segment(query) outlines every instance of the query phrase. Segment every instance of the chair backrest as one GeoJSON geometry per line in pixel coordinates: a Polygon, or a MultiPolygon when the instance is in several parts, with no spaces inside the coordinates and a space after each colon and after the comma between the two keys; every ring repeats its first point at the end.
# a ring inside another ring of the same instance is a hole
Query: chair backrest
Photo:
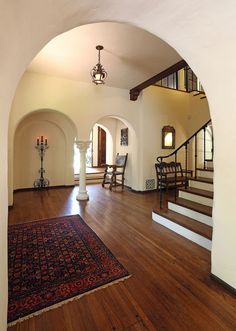
{"type": "Polygon", "coordinates": [[[127,157],[128,157],[128,153],[125,154],[127,155],[119,155],[119,153],[117,153],[115,161],[115,165],[118,167],[122,167],[124,168],[126,167],[127,157]]]}

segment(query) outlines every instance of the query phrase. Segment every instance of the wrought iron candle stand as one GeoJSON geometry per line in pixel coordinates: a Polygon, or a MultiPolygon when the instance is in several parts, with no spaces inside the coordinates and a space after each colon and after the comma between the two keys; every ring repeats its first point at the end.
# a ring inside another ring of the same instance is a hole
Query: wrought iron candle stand
{"type": "Polygon", "coordinates": [[[49,181],[46,177],[45,179],[44,176],[45,171],[43,167],[43,161],[46,149],[48,149],[49,148],[47,140],[47,138],[45,138],[45,141],[43,136],[41,136],[41,140],[39,142],[39,138],[37,138],[37,143],[35,147],[38,150],[40,158],[40,167],[39,171],[40,175],[40,178],[35,180],[34,183],[34,187],[40,189],[48,187],[50,182],[49,181]]]}

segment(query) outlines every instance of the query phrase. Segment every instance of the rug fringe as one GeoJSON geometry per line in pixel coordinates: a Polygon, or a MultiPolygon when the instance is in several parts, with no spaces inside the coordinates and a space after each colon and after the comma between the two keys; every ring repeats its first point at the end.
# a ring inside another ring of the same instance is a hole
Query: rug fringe
{"type": "Polygon", "coordinates": [[[97,288],[91,290],[87,292],[85,292],[81,294],[62,301],[48,307],[42,309],[33,313],[18,319],[7,324],[9,325],[6,326],[10,327],[36,316],[40,315],[45,312],[58,308],[70,302],[77,300],[86,295],[88,295],[97,291],[101,289],[103,289],[123,281],[131,277],[133,275],[129,275],[124,277],[113,281],[107,284],[101,286],[97,288]]]}

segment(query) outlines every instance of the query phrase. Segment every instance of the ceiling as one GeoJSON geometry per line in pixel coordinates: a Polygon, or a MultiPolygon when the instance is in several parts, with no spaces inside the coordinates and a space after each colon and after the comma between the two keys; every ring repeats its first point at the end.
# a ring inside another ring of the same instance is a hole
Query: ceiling
{"type": "Polygon", "coordinates": [[[106,22],[86,25],[71,30],[58,36],[52,40],[41,50],[28,67],[28,71],[40,73],[85,82],[91,82],[90,71],[97,62],[97,50],[94,48],[99,44],[104,46],[104,50],[101,51],[101,62],[108,74],[106,85],[114,87],[130,89],[181,60],[177,52],[162,40],[146,31],[130,25],[117,23],[106,22]]]}

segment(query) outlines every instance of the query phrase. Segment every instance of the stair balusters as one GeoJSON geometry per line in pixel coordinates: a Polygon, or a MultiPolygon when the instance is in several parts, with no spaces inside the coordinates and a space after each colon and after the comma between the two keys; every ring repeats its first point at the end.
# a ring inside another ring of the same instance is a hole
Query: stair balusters
{"type": "Polygon", "coordinates": [[[158,185],[157,189],[159,189],[160,197],[160,208],[162,208],[163,204],[163,159],[166,159],[174,156],[174,161],[175,165],[174,167],[175,171],[174,178],[175,178],[174,183],[174,192],[175,202],[177,198],[177,166],[176,168],[177,162],[177,155],[179,151],[183,148],[185,148],[185,174],[184,176],[185,180],[183,180],[185,188],[187,188],[188,184],[188,174],[190,174],[190,171],[188,171],[188,146],[190,142],[194,139],[194,150],[195,148],[194,155],[194,176],[196,179],[197,175],[198,152],[198,143],[197,141],[198,137],[198,133],[200,133],[203,129],[203,157],[204,169],[206,169],[206,131],[207,127],[211,122],[211,120],[209,120],[198,130],[178,148],[167,156],[161,156],[157,157],[157,161],[160,165],[160,179],[158,179],[158,185]]]}

